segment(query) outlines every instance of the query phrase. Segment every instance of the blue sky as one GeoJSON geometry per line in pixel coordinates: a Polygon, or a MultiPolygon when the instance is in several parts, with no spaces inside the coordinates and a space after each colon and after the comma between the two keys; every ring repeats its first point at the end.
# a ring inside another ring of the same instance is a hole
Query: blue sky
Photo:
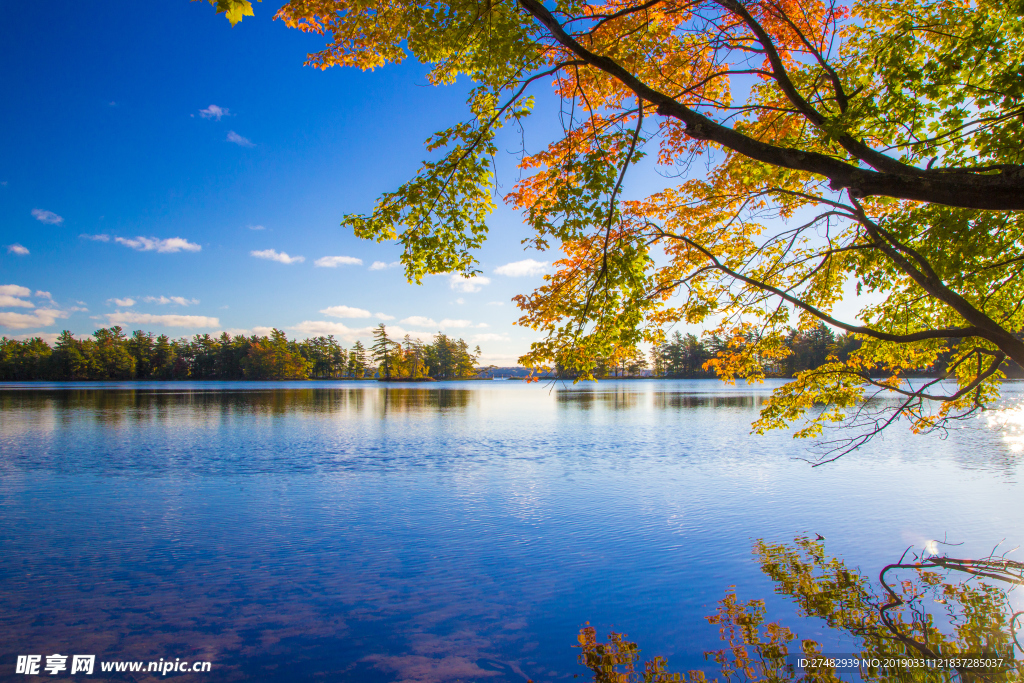
{"type": "Polygon", "coordinates": [[[12,337],[41,335],[50,340],[64,328],[82,336],[109,324],[179,336],[217,332],[248,333],[278,327],[295,337],[332,333],[347,343],[370,336],[366,330],[383,320],[398,333],[444,331],[481,345],[485,362],[511,364],[537,334],[510,324],[519,317],[510,297],[538,286],[547,255],[522,251],[523,228],[517,215],[503,208],[493,217],[491,238],[479,256],[484,277],[474,284],[435,275],[417,287],[404,282],[397,245],[364,242],[338,225],[343,214],[370,210],[376,197],[410,177],[421,163],[424,138],[464,116],[462,87],[428,88],[422,66],[409,62],[371,72],[334,68],[324,72],[303,66],[304,56],[323,42],[273,21],[274,3],[255,4],[256,15],[233,28],[206,3],[51,2],[44,18],[36,5],[4,2],[0,41],[3,75],[0,107],[0,334],[12,337]]]}
{"type": "MultiPolygon", "coordinates": [[[[553,253],[524,252],[520,240],[528,234],[519,216],[501,204],[490,220],[491,236],[479,255],[482,276],[471,284],[448,276],[429,276],[421,287],[407,284],[398,262],[399,246],[361,241],[338,225],[345,214],[368,212],[378,196],[412,177],[424,157],[423,140],[465,117],[465,86],[429,87],[423,66],[410,61],[369,72],[338,68],[322,71],[303,66],[306,53],[322,48],[323,38],[298,32],[273,19],[276,3],[255,3],[256,15],[233,27],[205,1],[78,3],[61,0],[48,4],[45,18],[33,4],[5,3],[0,33],[0,127],[0,336],[53,338],[64,328],[80,336],[113,324],[181,337],[199,333],[264,334],[276,326],[295,338],[332,333],[348,346],[382,321],[399,337],[408,332],[425,339],[440,329],[482,347],[483,362],[511,366],[539,334],[512,324],[520,315],[510,298],[538,287],[553,253]]],[[[501,146],[536,151],[559,131],[554,99],[538,84],[538,110],[521,140],[511,130],[501,146]]],[[[641,196],[672,182],[648,163],[630,172],[624,195],[641,196]]],[[[500,189],[509,191],[517,176],[512,154],[498,157],[500,189]]],[[[835,314],[850,321],[871,297],[854,297],[852,289],[835,314]]]]}

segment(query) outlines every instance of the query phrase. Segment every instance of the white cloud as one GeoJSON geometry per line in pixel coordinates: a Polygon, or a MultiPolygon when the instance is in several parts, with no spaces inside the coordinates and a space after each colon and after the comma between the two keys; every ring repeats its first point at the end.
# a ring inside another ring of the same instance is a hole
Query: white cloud
{"type": "Polygon", "coordinates": [[[399,266],[401,262],[396,261],[389,263],[381,261],[374,261],[368,269],[375,271],[399,266]]]}
{"type": "Polygon", "coordinates": [[[326,256],[318,259],[314,262],[316,267],[328,267],[333,268],[342,265],[362,265],[363,261],[359,258],[347,256],[326,256]]]}
{"type": "Polygon", "coordinates": [[[465,304],[465,299],[462,297],[460,297],[455,300],[455,303],[461,305],[465,304]]]}
{"type": "Polygon", "coordinates": [[[0,294],[0,307],[15,307],[34,308],[35,306],[31,302],[6,294],[0,294]]]}
{"type": "Polygon", "coordinates": [[[21,297],[28,297],[31,293],[31,289],[16,285],[2,285],[0,288],[0,307],[11,307],[34,308],[34,304],[21,297]]]}
{"type": "Polygon", "coordinates": [[[233,131],[229,131],[226,140],[243,147],[254,147],[255,145],[248,139],[240,135],[233,131]]]}
{"type": "Polygon", "coordinates": [[[519,277],[539,275],[546,271],[548,264],[547,262],[542,262],[532,259],[525,259],[518,261],[509,263],[499,267],[493,271],[497,274],[512,277],[519,277]]]}
{"type": "Polygon", "coordinates": [[[17,313],[4,311],[0,313],[0,325],[12,329],[23,329],[31,327],[45,327],[54,324],[57,319],[68,318],[69,312],[53,309],[37,309],[29,313],[17,313]]]}
{"type": "Polygon", "coordinates": [[[264,326],[255,326],[251,328],[230,328],[216,331],[211,333],[211,336],[219,337],[222,333],[226,333],[231,336],[243,336],[248,337],[252,336],[263,337],[269,337],[273,331],[274,327],[264,326]]]}
{"type": "Polygon", "coordinates": [[[227,329],[219,330],[210,334],[216,336],[220,336],[220,334],[225,333],[233,337],[236,336],[248,336],[252,334],[252,330],[244,328],[229,328],[227,329]]]}
{"type": "Polygon", "coordinates": [[[380,312],[376,312],[373,316],[383,321],[391,320],[395,320],[395,317],[380,312]]]}
{"type": "Polygon", "coordinates": [[[141,251],[156,251],[159,253],[176,253],[180,251],[196,252],[201,251],[201,246],[179,237],[160,239],[153,237],[146,237],[140,236],[133,239],[131,238],[115,237],[114,241],[125,246],[141,251]]]}
{"type": "Polygon", "coordinates": [[[0,295],[4,295],[22,297],[26,297],[31,295],[31,290],[26,287],[15,285],[0,285],[0,295]]]}
{"type": "Polygon", "coordinates": [[[468,279],[459,273],[454,273],[450,275],[450,287],[454,290],[469,293],[480,291],[483,286],[490,283],[490,279],[479,275],[468,279]]]}
{"type": "Polygon", "coordinates": [[[369,327],[361,328],[349,328],[342,323],[323,321],[303,321],[303,322],[289,329],[311,336],[322,336],[333,335],[338,338],[345,341],[352,342],[362,338],[366,338],[372,335],[373,328],[369,327]]]}
{"type": "MultiPolygon", "coordinates": [[[[308,336],[321,336],[332,335],[344,341],[351,342],[358,340],[366,340],[372,338],[375,327],[349,328],[342,323],[323,321],[304,321],[290,329],[308,336]]],[[[395,325],[387,327],[387,332],[393,340],[398,341],[408,335],[412,338],[428,343],[432,338],[432,333],[420,331],[411,331],[395,325]]]]}
{"type": "Polygon", "coordinates": [[[478,365],[495,365],[501,367],[514,367],[519,366],[518,356],[501,354],[494,354],[482,353],[478,360],[478,365]]]}
{"type": "Polygon", "coordinates": [[[109,242],[110,238],[109,235],[103,234],[90,235],[88,234],[82,234],[78,237],[94,241],[109,242]]]}
{"type": "Polygon", "coordinates": [[[267,249],[259,251],[251,251],[250,255],[257,258],[275,261],[285,264],[300,263],[306,259],[302,256],[297,256],[293,257],[284,252],[278,252],[273,249],[267,249]]]}
{"type": "Polygon", "coordinates": [[[36,297],[46,298],[52,300],[52,296],[50,292],[41,290],[37,290],[34,295],[36,297]]]}
{"type": "Polygon", "coordinates": [[[222,333],[226,333],[231,336],[243,336],[248,337],[253,335],[263,337],[268,336],[273,332],[273,327],[261,326],[255,326],[252,328],[231,328],[218,330],[210,334],[218,338],[222,333]]]}
{"type": "Polygon", "coordinates": [[[213,317],[190,315],[157,315],[118,311],[105,316],[111,325],[125,323],[155,324],[169,327],[202,328],[219,326],[218,318],[213,317]]]}
{"type": "Polygon", "coordinates": [[[248,229],[256,231],[261,231],[265,229],[266,228],[262,225],[247,225],[248,229]]]}
{"type": "Polygon", "coordinates": [[[230,115],[228,109],[220,107],[212,103],[208,108],[199,110],[200,116],[205,119],[209,119],[211,118],[219,121],[222,117],[230,115]]]}
{"type": "Polygon", "coordinates": [[[17,243],[9,245],[7,249],[8,253],[19,255],[29,255],[29,250],[25,247],[17,243]]]}
{"type": "MultiPolygon", "coordinates": [[[[178,305],[185,306],[198,304],[201,302],[197,299],[187,299],[183,297],[177,296],[168,297],[164,296],[155,297],[151,296],[145,296],[142,300],[148,303],[154,303],[164,305],[173,303],[178,305]]],[[[118,304],[121,305],[133,305],[131,304],[118,304]]]]}
{"type": "Polygon", "coordinates": [[[425,343],[430,343],[433,338],[433,332],[418,331],[406,330],[398,326],[392,326],[387,328],[388,334],[396,341],[403,340],[406,335],[425,343]]]}
{"type": "MultiPolygon", "coordinates": [[[[429,317],[421,316],[410,316],[401,320],[400,322],[409,325],[416,327],[427,327],[443,329],[457,328],[455,329],[474,327],[471,321],[458,319],[444,319],[438,322],[429,317]]],[[[476,327],[486,327],[486,324],[476,325],[476,327]]]]}
{"type": "Polygon", "coordinates": [[[493,302],[488,302],[487,306],[503,306],[505,302],[497,301],[491,301],[493,302]]]}
{"type": "Polygon", "coordinates": [[[9,338],[13,339],[23,341],[32,339],[38,337],[52,346],[56,343],[61,334],[53,332],[35,332],[37,333],[32,333],[17,335],[13,335],[9,338]]]}
{"type": "Polygon", "coordinates": [[[412,316],[403,319],[399,322],[418,327],[437,327],[438,323],[430,318],[422,316],[412,316]]]}
{"type": "Polygon", "coordinates": [[[48,224],[58,225],[64,222],[64,218],[55,213],[47,210],[34,209],[30,212],[32,216],[41,222],[48,224]]]}
{"type": "Polygon", "coordinates": [[[370,311],[363,309],[342,305],[325,308],[319,312],[332,317],[345,318],[367,318],[371,317],[370,311]]]}
{"type": "Polygon", "coordinates": [[[482,333],[474,335],[469,339],[470,343],[477,343],[493,341],[508,341],[508,336],[504,334],[492,333],[482,333]]]}
{"type": "Polygon", "coordinates": [[[129,307],[133,306],[137,302],[133,299],[129,297],[127,298],[116,298],[108,299],[106,303],[112,303],[118,306],[123,307],[129,307]]]}

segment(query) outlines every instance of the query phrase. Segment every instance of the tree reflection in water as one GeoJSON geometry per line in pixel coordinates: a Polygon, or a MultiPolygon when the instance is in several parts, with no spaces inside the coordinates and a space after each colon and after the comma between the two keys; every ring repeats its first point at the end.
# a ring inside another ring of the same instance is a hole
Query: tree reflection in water
{"type": "Polygon", "coordinates": [[[465,408],[479,400],[478,393],[468,389],[388,386],[281,388],[252,387],[238,388],[238,384],[228,388],[207,387],[198,389],[178,388],[171,382],[166,388],[82,388],[30,389],[0,392],[0,412],[24,411],[38,413],[49,408],[65,413],[76,411],[92,414],[98,422],[117,422],[146,419],[153,415],[169,415],[168,411],[187,411],[198,414],[218,415],[237,414],[327,414],[351,410],[358,413],[384,414],[390,412],[433,412],[437,409],[465,408]]]}
{"type": "MultiPolygon", "coordinates": [[[[798,666],[798,660],[823,654],[820,642],[801,638],[789,628],[777,622],[766,623],[765,601],[757,599],[742,602],[731,588],[707,621],[718,627],[726,648],[705,652],[705,659],[718,665],[724,681],[827,682],[858,678],[868,681],[920,681],[1003,682],[1024,680],[1021,644],[1014,631],[1024,623],[1024,612],[1013,612],[1007,592],[1024,583],[1024,564],[997,555],[974,561],[943,556],[904,558],[883,568],[876,583],[825,552],[823,540],[798,537],[792,545],[757,542],[753,549],[763,572],[774,581],[776,592],[794,599],[801,617],[818,617],[853,643],[845,657],[880,661],[882,665],[843,670],[822,666],[798,666]],[[885,666],[885,659],[962,659],[966,657],[1003,661],[1001,665],[984,667],[885,666]]],[[[611,633],[607,642],[598,643],[595,628],[586,625],[579,634],[580,663],[591,670],[595,683],[666,683],[670,681],[705,682],[705,672],[670,673],[666,659],[659,656],[641,663],[639,647],[623,634],[611,633]]]]}

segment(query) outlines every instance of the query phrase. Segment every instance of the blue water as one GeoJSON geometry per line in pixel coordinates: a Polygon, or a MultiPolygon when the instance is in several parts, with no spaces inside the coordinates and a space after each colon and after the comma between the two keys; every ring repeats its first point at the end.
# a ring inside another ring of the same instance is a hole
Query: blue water
{"type": "MultiPolygon", "coordinates": [[[[576,663],[575,636],[583,624],[629,633],[647,656],[664,655],[673,671],[706,666],[701,652],[720,647],[717,630],[703,619],[732,585],[741,598],[765,598],[770,614],[806,636],[842,647],[819,623],[799,619],[787,599],[775,595],[750,554],[754,539],[785,542],[802,533],[825,535],[828,549],[872,575],[908,548],[934,538],[964,543],[956,554],[977,556],[1024,541],[1021,456],[1004,436],[979,419],[943,436],[913,436],[902,426],[829,466],[810,468],[808,445],[782,433],[752,437],[749,426],[772,385],[730,387],[715,381],[610,381],[580,386],[482,382],[382,386],[367,382],[2,385],[0,398],[0,678],[13,676],[15,654],[91,653],[101,660],[203,659],[213,662],[211,673],[167,676],[180,681],[484,681],[565,680],[587,671],[576,663]]],[[[1016,386],[1006,387],[1011,402],[1022,395],[1016,386]]]]}

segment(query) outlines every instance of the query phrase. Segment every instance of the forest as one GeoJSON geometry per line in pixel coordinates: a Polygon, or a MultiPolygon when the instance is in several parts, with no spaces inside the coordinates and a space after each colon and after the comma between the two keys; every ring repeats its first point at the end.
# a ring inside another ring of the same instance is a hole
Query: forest
{"type": "Polygon", "coordinates": [[[196,335],[191,338],[175,339],[138,330],[128,336],[120,326],[97,329],[90,338],[77,339],[69,331],[62,332],[52,347],[39,336],[22,341],[0,337],[0,381],[149,380],[281,380],[326,379],[440,380],[461,379],[475,376],[479,347],[471,350],[465,340],[452,338],[439,332],[430,343],[423,343],[407,335],[400,341],[391,339],[382,323],[374,331],[374,342],[368,349],[358,340],[347,350],[332,336],[290,341],[284,332],[275,328],[269,336],[196,335]]]}
{"type": "MultiPolygon", "coordinates": [[[[684,334],[677,331],[664,342],[653,347],[648,356],[638,351],[598,362],[593,374],[598,378],[654,376],[653,377],[699,379],[718,377],[712,360],[729,352],[727,340],[715,334],[705,335],[702,339],[691,333],[684,334]]],[[[781,358],[759,359],[765,376],[770,377],[792,378],[802,371],[819,368],[831,357],[845,363],[862,345],[862,341],[852,334],[837,334],[827,325],[820,323],[807,330],[789,329],[782,341],[784,349],[781,358]]],[[[941,354],[934,363],[917,368],[904,370],[904,376],[936,376],[948,370],[951,354],[941,354]]],[[[1024,378],[1024,370],[1013,361],[1003,362],[1001,370],[1006,377],[1017,379],[1024,378]]],[[[568,377],[573,375],[562,368],[558,375],[568,377]]],[[[880,374],[888,369],[879,367],[874,370],[880,374]]]]}
{"type": "MultiPolygon", "coordinates": [[[[684,334],[676,330],[664,343],[654,345],[646,356],[640,349],[598,360],[592,374],[597,378],[625,378],[645,376],[692,379],[716,378],[716,371],[710,361],[729,350],[727,341],[714,333],[700,338],[692,333],[684,334]]],[[[785,349],[783,361],[763,362],[765,375],[772,377],[792,377],[799,371],[821,367],[831,355],[845,361],[849,354],[860,346],[860,341],[850,335],[836,335],[827,325],[819,324],[809,330],[790,329],[784,340],[785,349]]],[[[562,377],[571,377],[575,374],[561,367],[556,374],[562,377]]]]}
{"type": "MultiPolygon", "coordinates": [[[[383,323],[374,329],[372,344],[368,347],[357,341],[347,350],[331,335],[291,341],[282,330],[274,329],[269,336],[198,335],[176,339],[137,330],[128,336],[120,326],[96,330],[90,338],[75,338],[68,330],[61,333],[53,347],[38,336],[22,341],[0,337],[0,381],[151,380],[284,380],[321,379],[438,380],[469,379],[482,374],[476,364],[481,353],[479,347],[471,349],[465,340],[437,333],[430,344],[405,336],[400,342],[389,337],[383,323]]],[[[597,378],[653,377],[698,379],[717,377],[711,361],[727,349],[726,341],[714,334],[701,337],[676,331],[667,341],[652,348],[647,356],[641,351],[600,361],[592,374],[597,378]]],[[[791,329],[783,341],[788,352],[782,359],[763,362],[765,376],[791,378],[801,371],[821,367],[831,355],[844,362],[862,343],[852,335],[835,333],[826,325],[820,324],[808,330],[791,329]]],[[[946,367],[942,357],[936,364],[907,373],[911,375],[936,375],[946,367]]],[[[1014,379],[1024,376],[1020,366],[1006,362],[1003,372],[1014,379]]],[[[573,374],[557,367],[553,372],[537,372],[539,376],[573,378],[573,374]]]]}
{"type": "MultiPolygon", "coordinates": [[[[845,362],[850,353],[860,347],[861,342],[850,334],[837,335],[826,325],[820,323],[809,330],[790,329],[783,342],[789,353],[782,360],[763,362],[764,371],[767,376],[792,378],[798,372],[819,367],[832,355],[845,362]]],[[[699,340],[695,335],[676,332],[668,341],[652,350],[651,357],[653,374],[660,376],[686,378],[711,378],[716,376],[714,369],[706,363],[726,349],[726,341],[717,335],[711,335],[699,340]]]]}

